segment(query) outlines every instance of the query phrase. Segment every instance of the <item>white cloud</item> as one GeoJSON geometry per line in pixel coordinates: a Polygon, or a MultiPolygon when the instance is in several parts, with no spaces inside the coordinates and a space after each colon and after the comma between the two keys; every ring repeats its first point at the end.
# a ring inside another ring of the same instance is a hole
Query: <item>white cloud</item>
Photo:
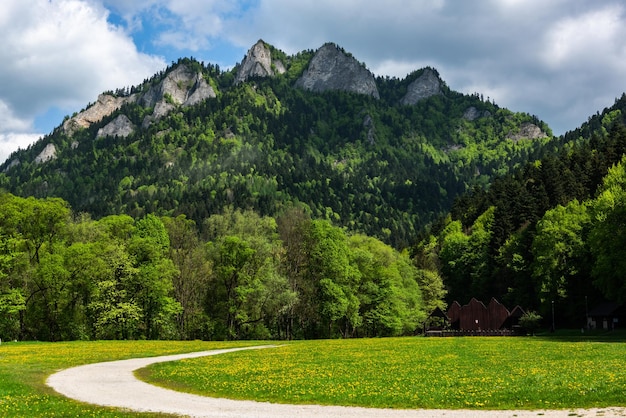
{"type": "MultiPolygon", "coordinates": [[[[165,66],[165,60],[137,52],[130,35],[139,35],[152,47],[141,49],[168,51],[168,61],[192,51],[207,60],[227,67],[236,63],[222,61],[225,48],[246,49],[260,38],[289,53],[320,46],[327,41],[337,42],[377,74],[401,77],[424,66],[435,66],[451,88],[467,93],[478,92],[513,110],[533,113],[546,120],[557,133],[574,128],[626,90],[626,17],[622,0],[591,2],[584,0],[478,0],[470,2],[466,0],[266,0],[4,0],[0,12],[0,35],[4,42],[0,54],[0,100],[6,104],[15,130],[26,131],[34,116],[53,106],[71,111],[82,108],[104,90],[136,84],[165,66]],[[123,29],[107,23],[107,9],[112,10],[126,22],[123,29]]],[[[0,125],[0,133],[8,131],[0,125]]]]}
{"type": "Polygon", "coordinates": [[[224,33],[224,19],[238,14],[245,2],[241,1],[211,0],[142,0],[130,2],[126,0],[102,0],[103,4],[122,16],[131,31],[137,31],[144,27],[144,22],[149,20],[151,24],[157,26],[160,30],[151,41],[155,46],[168,47],[173,47],[179,50],[194,51],[210,48],[212,39],[217,38],[224,33]]]}
{"type": "Polygon", "coordinates": [[[11,154],[18,149],[26,149],[30,145],[42,137],[42,135],[33,133],[29,134],[25,134],[15,133],[6,134],[0,133],[0,164],[4,163],[11,154]]]}
{"type": "Polygon", "coordinates": [[[4,0],[0,12],[0,37],[3,41],[0,50],[0,86],[0,102],[3,107],[0,111],[4,116],[0,117],[0,131],[3,148],[9,144],[21,144],[28,138],[32,138],[33,120],[53,107],[72,113],[94,101],[99,93],[105,90],[137,84],[166,66],[163,59],[139,53],[129,36],[124,31],[107,23],[108,11],[92,1],[66,0],[43,1],[39,0],[4,0]]]}
{"type": "Polygon", "coordinates": [[[626,47],[623,41],[626,36],[626,28],[624,24],[624,9],[622,5],[610,4],[598,10],[592,10],[577,16],[568,16],[554,24],[547,32],[545,36],[545,49],[542,56],[549,67],[562,67],[577,68],[588,65],[590,61],[599,64],[614,66],[623,71],[626,67],[626,47]]]}
{"type": "Polygon", "coordinates": [[[575,128],[597,111],[612,104],[614,98],[626,90],[626,20],[623,3],[618,0],[591,2],[584,0],[556,0],[548,2],[541,0],[441,0],[436,2],[424,1],[396,0],[364,2],[356,0],[307,0],[295,2],[288,0],[259,0],[257,7],[251,8],[245,18],[225,21],[225,35],[236,45],[249,46],[260,37],[291,54],[306,48],[316,48],[328,41],[337,42],[377,74],[401,76],[428,65],[435,67],[451,88],[468,93],[479,91],[509,109],[535,114],[549,123],[557,134],[575,128]]]}

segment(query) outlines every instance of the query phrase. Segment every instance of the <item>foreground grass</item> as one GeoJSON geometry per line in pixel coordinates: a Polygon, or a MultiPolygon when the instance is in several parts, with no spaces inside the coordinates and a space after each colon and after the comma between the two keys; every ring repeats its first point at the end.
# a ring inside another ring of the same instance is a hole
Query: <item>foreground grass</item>
{"type": "Polygon", "coordinates": [[[626,405],[624,390],[626,386],[626,343],[618,342],[572,340],[568,338],[476,338],[420,338],[312,341],[297,342],[273,349],[248,351],[170,363],[156,364],[141,372],[141,377],[160,385],[210,396],[288,403],[307,403],[399,408],[543,409],[582,408],[626,405]]]}
{"type": "Polygon", "coordinates": [[[158,414],[125,413],[118,410],[87,405],[64,398],[45,385],[46,378],[57,370],[83,364],[122,359],[181,353],[255,344],[251,342],[229,343],[140,341],[108,341],[103,342],[35,343],[1,343],[0,348],[0,417],[165,417],[158,414]]]}

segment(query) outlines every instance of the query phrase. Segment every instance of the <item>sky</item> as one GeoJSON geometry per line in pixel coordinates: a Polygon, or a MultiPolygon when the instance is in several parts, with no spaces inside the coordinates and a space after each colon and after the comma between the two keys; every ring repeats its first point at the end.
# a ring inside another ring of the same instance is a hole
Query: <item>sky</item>
{"type": "Polygon", "coordinates": [[[18,148],[25,148],[60,125],[64,118],[94,102],[101,92],[139,84],[181,57],[190,57],[228,69],[241,61],[249,48],[260,38],[289,54],[308,49],[317,49],[326,42],[335,42],[349,52],[377,75],[402,77],[425,66],[435,67],[451,89],[465,93],[479,93],[508,109],[532,114],[547,122],[556,136],[578,127],[592,115],[612,105],[626,90],[626,2],[620,0],[377,0],[116,0],[1,0],[0,21],[0,163],[18,148]]]}

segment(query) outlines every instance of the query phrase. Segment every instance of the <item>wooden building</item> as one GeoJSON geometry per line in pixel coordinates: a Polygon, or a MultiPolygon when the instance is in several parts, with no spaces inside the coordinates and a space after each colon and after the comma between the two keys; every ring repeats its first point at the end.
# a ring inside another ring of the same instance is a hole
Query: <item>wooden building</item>
{"type": "Polygon", "coordinates": [[[468,304],[462,306],[456,301],[451,304],[447,313],[450,323],[450,328],[454,330],[471,331],[501,330],[506,329],[511,330],[518,325],[520,317],[524,314],[524,310],[517,305],[514,310],[510,311],[502,304],[493,297],[487,306],[482,302],[472,297],[468,304]]]}

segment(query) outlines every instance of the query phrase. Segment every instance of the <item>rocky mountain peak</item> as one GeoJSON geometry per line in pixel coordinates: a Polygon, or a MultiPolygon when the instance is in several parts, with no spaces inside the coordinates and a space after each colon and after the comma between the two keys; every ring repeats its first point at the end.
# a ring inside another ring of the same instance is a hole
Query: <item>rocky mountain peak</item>
{"type": "Polygon", "coordinates": [[[256,44],[249,49],[244,59],[240,65],[235,80],[235,84],[238,84],[247,80],[253,77],[264,77],[273,76],[277,74],[283,74],[286,70],[283,63],[279,60],[273,60],[271,56],[271,52],[268,46],[260,39],[256,44]]]}
{"type": "MultiPolygon", "coordinates": [[[[208,98],[216,97],[216,93],[201,73],[196,72],[184,64],[180,64],[166,75],[162,81],[148,88],[147,91],[126,96],[119,97],[111,94],[101,94],[93,105],[64,122],[63,129],[70,135],[80,129],[89,127],[93,124],[112,114],[127,103],[137,103],[142,106],[155,109],[151,115],[147,116],[143,124],[144,128],[153,122],[165,116],[178,105],[185,107],[194,105],[208,98]]],[[[129,123],[124,119],[116,119],[113,124],[100,131],[115,136],[125,136],[129,134],[129,123]]]]}
{"type": "Polygon", "coordinates": [[[308,67],[300,78],[296,82],[296,87],[316,92],[321,92],[329,90],[339,90],[352,92],[369,95],[379,99],[379,94],[373,74],[362,64],[353,57],[349,55],[335,44],[328,43],[319,48],[311,60],[308,67]]]}
{"type": "Polygon", "coordinates": [[[207,98],[216,97],[214,90],[206,81],[201,73],[196,73],[186,65],[182,64],[176,67],[173,71],[169,72],[161,82],[151,87],[144,93],[141,96],[138,103],[146,107],[155,107],[159,101],[170,101],[175,105],[189,106],[197,103],[207,98]]]}
{"type": "Polygon", "coordinates": [[[436,95],[442,94],[442,82],[437,73],[433,70],[429,68],[426,68],[421,75],[408,86],[406,95],[401,99],[400,103],[404,105],[413,105],[426,98],[436,95]]]}

